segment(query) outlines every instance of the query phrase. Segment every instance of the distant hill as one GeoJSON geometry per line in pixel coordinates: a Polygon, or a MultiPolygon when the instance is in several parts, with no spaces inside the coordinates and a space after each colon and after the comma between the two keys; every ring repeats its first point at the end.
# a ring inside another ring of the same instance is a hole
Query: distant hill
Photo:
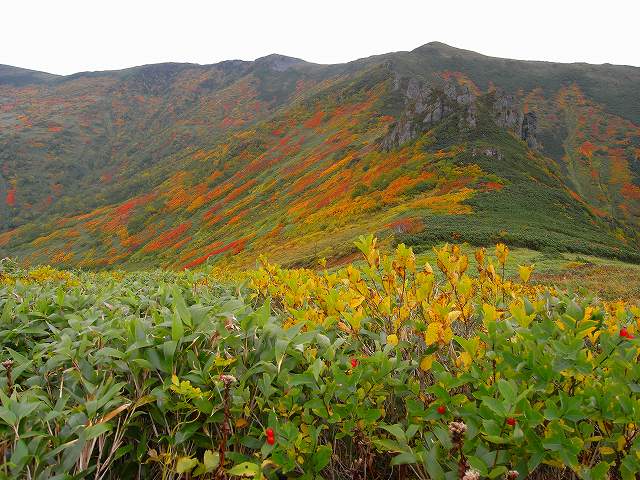
{"type": "Polygon", "coordinates": [[[99,268],[114,265],[186,268],[221,259],[247,264],[263,253],[284,263],[310,265],[322,256],[338,261],[352,254],[351,239],[369,231],[395,242],[405,241],[420,249],[445,240],[487,245],[500,241],[545,251],[572,251],[640,262],[640,68],[610,65],[564,64],[493,58],[433,42],[409,52],[395,52],[336,65],[319,65],[280,55],[270,55],[251,62],[235,60],[209,65],[165,63],[122,70],[58,76],[0,65],[0,256],[11,255],[28,262],[99,268]]]}

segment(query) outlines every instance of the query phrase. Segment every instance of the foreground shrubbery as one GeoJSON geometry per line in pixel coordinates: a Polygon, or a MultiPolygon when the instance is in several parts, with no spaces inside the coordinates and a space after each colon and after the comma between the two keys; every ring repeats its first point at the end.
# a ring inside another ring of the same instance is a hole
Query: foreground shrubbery
{"type": "Polygon", "coordinates": [[[206,273],[74,274],[46,269],[25,272],[15,268],[0,273],[0,338],[4,370],[0,383],[0,478],[214,478],[237,475],[272,478],[388,478],[394,469],[402,478],[507,478],[528,476],[634,479],[640,468],[640,436],[635,422],[640,413],[639,341],[634,338],[640,317],[638,308],[568,297],[543,287],[529,285],[530,267],[522,266],[518,282],[502,278],[509,250],[498,245],[495,264],[478,250],[474,268],[455,246],[437,250],[437,269],[416,266],[412,251],[400,245],[392,259],[381,255],[371,237],[357,242],[365,261],[336,272],[281,269],[264,261],[241,289],[216,285],[206,273]]]}

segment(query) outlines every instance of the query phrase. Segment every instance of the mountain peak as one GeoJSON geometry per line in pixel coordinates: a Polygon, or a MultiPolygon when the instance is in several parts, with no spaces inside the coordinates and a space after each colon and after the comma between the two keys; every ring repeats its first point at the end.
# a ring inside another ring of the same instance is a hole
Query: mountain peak
{"type": "Polygon", "coordinates": [[[297,65],[309,63],[304,60],[279,54],[271,54],[266,56],[258,58],[255,61],[256,65],[264,66],[271,70],[276,71],[285,71],[297,65]]]}

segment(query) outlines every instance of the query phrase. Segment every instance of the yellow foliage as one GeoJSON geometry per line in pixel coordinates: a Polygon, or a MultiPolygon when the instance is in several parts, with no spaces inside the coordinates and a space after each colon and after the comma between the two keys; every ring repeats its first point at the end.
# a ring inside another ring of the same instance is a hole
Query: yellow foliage
{"type": "MultiPolygon", "coordinates": [[[[434,249],[438,272],[428,263],[419,269],[412,249],[403,244],[398,245],[393,254],[388,256],[381,253],[375,237],[369,235],[360,237],[355,243],[365,262],[361,264],[351,264],[336,271],[300,269],[284,269],[261,258],[259,269],[250,273],[249,281],[254,297],[271,298],[272,306],[287,316],[286,327],[302,322],[310,324],[335,324],[341,335],[359,335],[362,329],[382,332],[386,337],[386,343],[395,346],[402,340],[421,342],[429,352],[420,361],[420,369],[427,371],[438,356],[454,355],[450,362],[462,371],[469,368],[473,357],[481,354],[483,349],[479,337],[471,337],[478,330],[472,321],[476,305],[482,305],[484,328],[491,322],[498,321],[508,312],[521,324],[528,324],[543,307],[539,296],[547,289],[529,283],[532,267],[520,267],[521,284],[514,280],[506,281],[487,258],[485,249],[479,249],[475,253],[477,275],[471,273],[468,256],[457,245],[445,245],[434,249]],[[467,349],[456,355],[453,346],[454,333],[468,339],[467,349]],[[526,311],[532,305],[534,312],[526,311]]],[[[500,244],[495,249],[502,272],[508,255],[508,246],[500,244]]]]}

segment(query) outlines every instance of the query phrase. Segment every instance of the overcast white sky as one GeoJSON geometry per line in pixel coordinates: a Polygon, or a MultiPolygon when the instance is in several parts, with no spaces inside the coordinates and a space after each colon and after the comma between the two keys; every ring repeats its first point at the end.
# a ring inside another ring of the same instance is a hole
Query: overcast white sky
{"type": "Polygon", "coordinates": [[[499,57],[567,62],[612,63],[640,66],[640,0],[438,0],[261,0],[174,0],[0,0],[0,63],[61,74],[92,70],[116,69],[144,64],[170,61],[208,64],[227,59],[251,60],[272,53],[279,53],[319,63],[343,62],[366,56],[400,50],[410,50],[433,40],[499,57]]]}

